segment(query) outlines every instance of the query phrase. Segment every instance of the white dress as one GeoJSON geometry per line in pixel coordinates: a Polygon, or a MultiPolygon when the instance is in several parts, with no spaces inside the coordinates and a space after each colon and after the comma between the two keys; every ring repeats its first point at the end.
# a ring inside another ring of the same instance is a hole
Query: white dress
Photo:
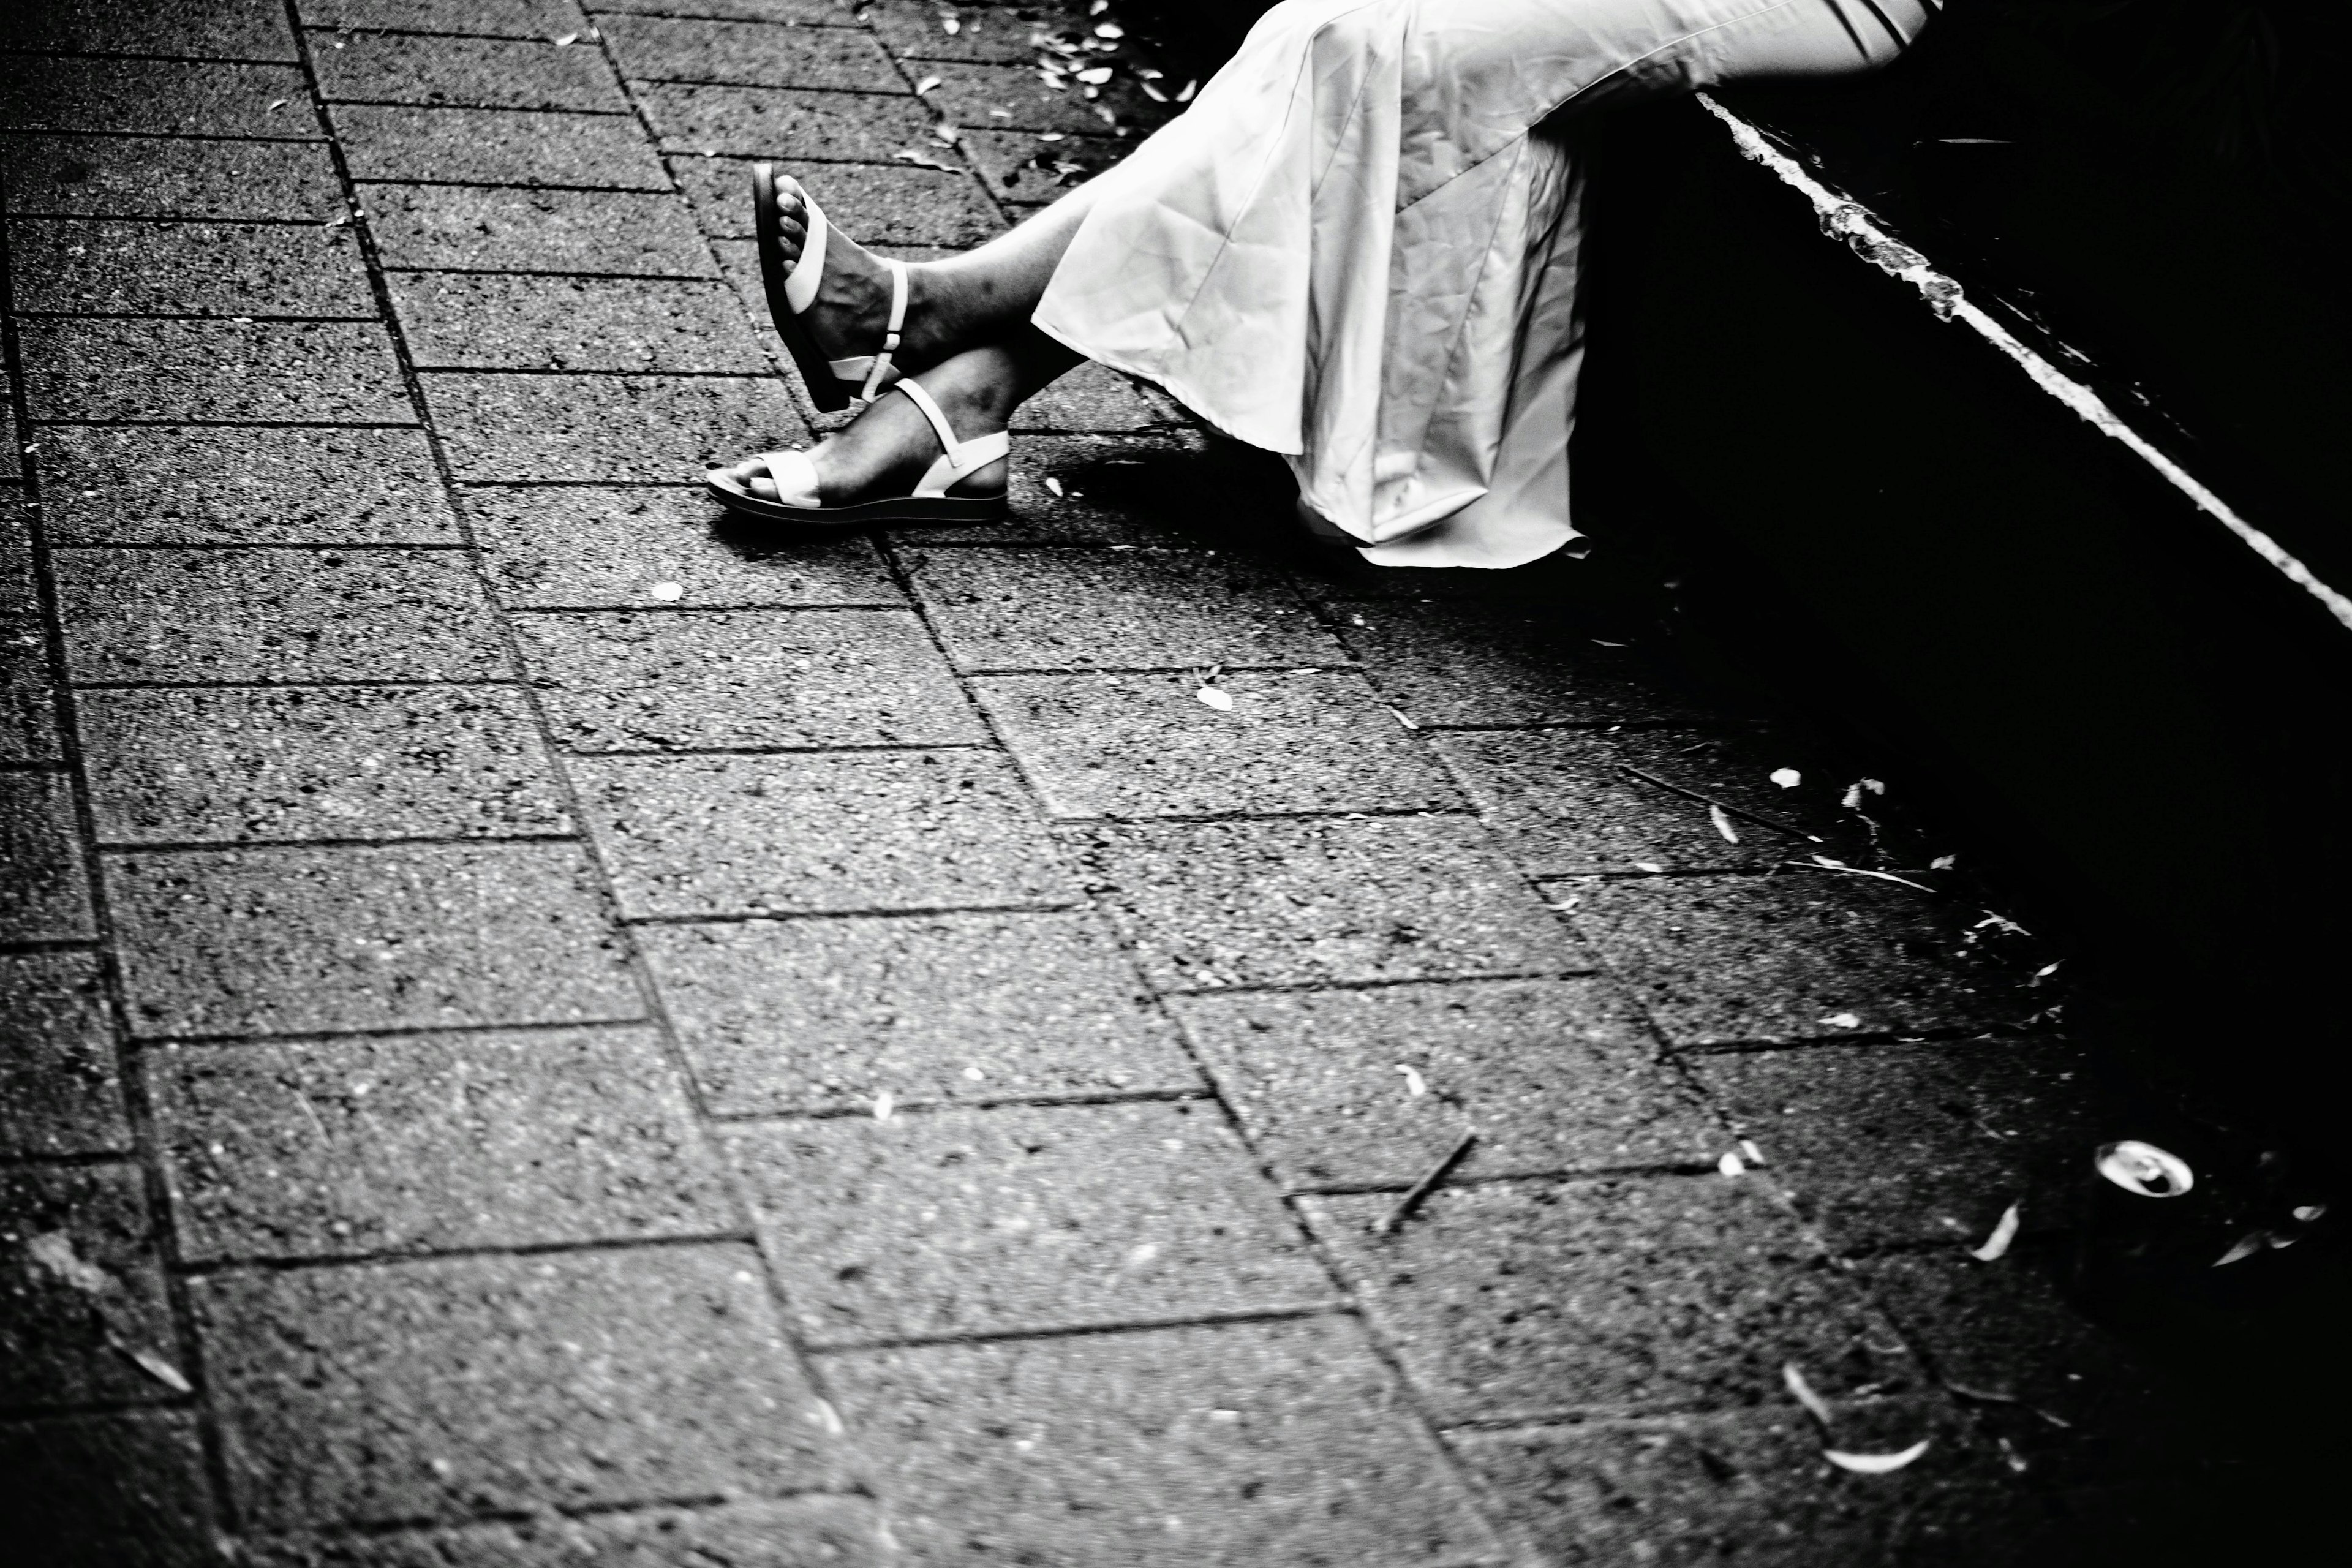
{"type": "Polygon", "coordinates": [[[1578,301],[1583,173],[1571,130],[1585,108],[1749,78],[1829,74],[1884,64],[1916,35],[1936,0],[1286,0],[1266,15],[1192,106],[1097,182],[1092,205],[1042,299],[1034,324],[1087,357],[1155,382],[1227,435],[1289,458],[1305,503],[1388,565],[1509,567],[1571,542],[1567,450],[1583,344],[1578,301]]]}

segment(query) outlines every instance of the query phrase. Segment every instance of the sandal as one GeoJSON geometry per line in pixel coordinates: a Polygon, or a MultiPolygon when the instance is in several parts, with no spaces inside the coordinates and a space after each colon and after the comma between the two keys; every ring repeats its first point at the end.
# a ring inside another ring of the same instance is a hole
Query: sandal
{"type": "Polygon", "coordinates": [[[834,507],[823,506],[814,464],[804,450],[763,453],[750,460],[764,463],[781,499],[772,500],[753,494],[723,468],[706,473],[706,487],[721,506],[739,514],[807,526],[844,527],[882,524],[985,524],[1002,520],[1008,512],[1004,489],[976,494],[950,495],[950,489],[988,464],[1009,457],[1009,433],[1000,430],[959,442],[938,404],[921,385],[909,378],[895,384],[925,416],[943,447],[909,494],[834,507]]]}
{"type": "Polygon", "coordinates": [[[803,187],[801,192],[806,220],[806,234],[800,256],[787,264],[782,250],[775,165],[760,162],[752,171],[755,226],[764,291],[773,323],[790,353],[815,406],[822,412],[836,412],[856,402],[869,402],[899,380],[891,360],[899,345],[910,289],[905,262],[893,258],[881,258],[892,279],[892,295],[882,350],[877,355],[826,359],[801,318],[814,304],[823,280],[829,226],[822,209],[803,187]]]}

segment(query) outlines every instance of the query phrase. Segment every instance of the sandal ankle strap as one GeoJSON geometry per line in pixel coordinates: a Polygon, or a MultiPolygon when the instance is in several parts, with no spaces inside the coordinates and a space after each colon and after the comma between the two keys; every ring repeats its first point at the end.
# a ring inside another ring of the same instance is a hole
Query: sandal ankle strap
{"type": "Polygon", "coordinates": [[[941,446],[943,455],[932,463],[913,492],[916,497],[943,496],[951,485],[991,462],[1010,457],[1009,431],[1001,430],[959,441],[940,405],[918,382],[902,379],[896,387],[926,416],[941,446]]]}

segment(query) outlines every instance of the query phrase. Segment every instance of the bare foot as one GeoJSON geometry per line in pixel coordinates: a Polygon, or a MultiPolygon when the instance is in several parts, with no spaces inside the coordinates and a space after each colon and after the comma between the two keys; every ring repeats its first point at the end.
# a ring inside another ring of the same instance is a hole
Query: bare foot
{"type": "MultiPolygon", "coordinates": [[[[827,358],[841,359],[874,354],[884,343],[893,285],[881,259],[832,222],[828,214],[824,268],[815,297],[800,318],[827,358]]],[[[941,341],[937,283],[925,263],[908,263],[908,305],[895,361],[901,372],[918,371],[939,362],[953,346],[941,341]]],[[[808,240],[807,193],[793,176],[777,174],[778,236],[788,266],[798,260],[808,240]]]]}
{"type": "MultiPolygon", "coordinates": [[[[847,425],[810,449],[824,506],[833,508],[910,492],[940,452],[940,441],[920,410],[905,395],[884,395],[847,425]]],[[[957,355],[921,375],[921,384],[940,405],[951,429],[962,442],[1005,427],[1026,385],[1018,356],[1003,347],[989,347],[957,355]]],[[[1007,483],[1007,463],[1000,458],[964,477],[950,489],[950,495],[1002,492],[1007,483]]],[[[778,497],[764,465],[755,458],[736,465],[726,472],[754,495],[768,500],[778,497]]]]}

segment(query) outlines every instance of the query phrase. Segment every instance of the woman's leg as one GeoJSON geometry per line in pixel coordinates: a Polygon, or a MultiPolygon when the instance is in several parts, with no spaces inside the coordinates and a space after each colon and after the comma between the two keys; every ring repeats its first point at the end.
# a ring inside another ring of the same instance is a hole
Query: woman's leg
{"type": "MultiPolygon", "coordinates": [[[[1001,341],[964,351],[919,374],[919,383],[940,405],[951,428],[963,439],[1006,428],[1018,405],[1080,362],[1080,355],[1025,324],[1001,341]]],[[[833,506],[909,491],[939,452],[938,439],[922,414],[906,397],[884,395],[811,451],[824,504],[833,506]]],[[[757,459],[729,469],[737,480],[763,499],[775,499],[775,487],[757,459]]],[[[969,475],[955,489],[980,492],[1002,490],[1007,479],[1002,459],[969,475]]]]}
{"type": "MultiPolygon", "coordinates": [[[[1094,198],[1091,181],[971,252],[908,267],[908,307],[897,361],[902,370],[919,371],[973,346],[997,342],[1024,329],[1094,198]]],[[[892,286],[879,258],[854,239],[829,226],[824,278],[806,319],[822,349],[832,358],[872,353],[886,324],[892,286]]],[[[805,238],[804,211],[795,184],[786,183],[781,195],[781,226],[785,257],[796,259],[805,238]]]]}

